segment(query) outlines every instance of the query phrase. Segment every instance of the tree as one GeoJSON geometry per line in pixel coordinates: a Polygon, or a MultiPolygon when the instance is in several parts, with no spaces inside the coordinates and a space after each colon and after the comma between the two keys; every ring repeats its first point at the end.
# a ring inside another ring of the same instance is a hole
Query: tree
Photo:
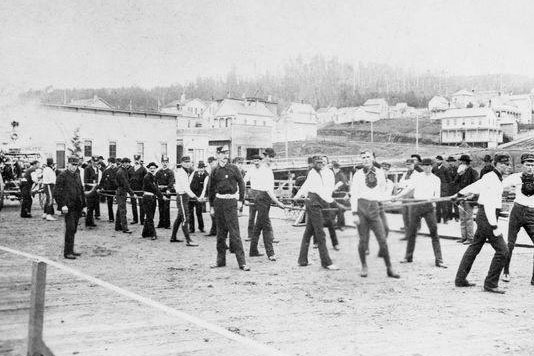
{"type": "Polygon", "coordinates": [[[71,138],[70,145],[72,145],[68,148],[70,156],[75,156],[79,158],[83,157],[82,147],[82,143],[80,137],[80,133],[79,135],[80,128],[76,128],[73,133],[73,137],[71,138]]]}

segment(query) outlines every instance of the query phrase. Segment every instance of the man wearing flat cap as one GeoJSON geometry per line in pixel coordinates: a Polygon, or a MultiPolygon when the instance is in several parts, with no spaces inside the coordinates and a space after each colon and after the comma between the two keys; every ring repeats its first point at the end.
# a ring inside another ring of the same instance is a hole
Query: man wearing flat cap
{"type": "MultiPolygon", "coordinates": [[[[512,174],[503,180],[503,185],[505,189],[508,187],[515,187],[515,197],[513,207],[510,213],[508,227],[508,254],[503,274],[503,281],[510,282],[510,263],[519,230],[523,228],[534,243],[534,153],[529,152],[521,155],[522,172],[512,174]]],[[[534,264],[530,283],[534,286],[534,264]]]]}
{"type": "Polygon", "coordinates": [[[476,285],[466,280],[476,258],[480,252],[486,241],[488,241],[494,249],[495,253],[490,265],[488,273],[484,282],[484,290],[493,293],[504,294],[504,291],[498,287],[499,278],[506,261],[508,253],[508,249],[501,232],[497,224],[498,220],[498,213],[502,207],[502,198],[503,188],[502,175],[507,172],[510,166],[510,157],[506,154],[496,154],[494,158],[495,170],[484,175],[484,177],[459,191],[458,196],[462,197],[474,194],[479,194],[478,203],[478,212],[476,216],[477,229],[474,235],[474,239],[465,252],[458,268],[455,279],[455,285],[458,287],[470,287],[476,285]]]}
{"type": "Polygon", "coordinates": [[[209,175],[206,171],[206,164],[201,159],[198,163],[197,168],[190,177],[190,185],[191,191],[200,199],[195,199],[189,200],[189,229],[190,233],[195,233],[195,213],[196,213],[199,231],[203,233],[205,232],[204,227],[204,223],[202,214],[204,210],[205,205],[203,192],[204,192],[204,187],[206,180],[209,175]]]}
{"type": "Polygon", "coordinates": [[[127,212],[126,205],[127,195],[133,196],[134,193],[130,186],[128,176],[128,170],[131,162],[129,158],[126,157],[121,160],[122,164],[118,169],[116,173],[117,188],[116,193],[117,208],[116,213],[115,227],[115,231],[121,231],[125,233],[131,234],[131,232],[128,228],[127,216],[127,212]]]}
{"type": "Polygon", "coordinates": [[[82,215],[82,211],[86,205],[84,190],[80,177],[76,172],[79,161],[78,157],[73,156],[68,158],[67,163],[67,169],[60,173],[57,178],[54,193],[54,197],[59,207],[64,215],[65,223],[65,231],[64,258],[69,259],[75,259],[81,254],[74,252],[74,241],[80,216],[82,215]]]}
{"type": "Polygon", "coordinates": [[[479,178],[480,180],[483,176],[483,175],[492,171],[493,171],[494,167],[492,163],[493,159],[492,158],[489,154],[486,154],[483,159],[484,165],[480,172],[480,176],[479,178]]]}
{"type": "Polygon", "coordinates": [[[131,188],[134,192],[139,192],[132,196],[131,197],[131,206],[133,218],[130,224],[144,223],[144,216],[145,214],[143,204],[141,204],[142,194],[140,193],[142,191],[143,179],[147,172],[146,168],[141,164],[141,156],[137,154],[138,155],[134,155],[134,164],[128,168],[128,173],[129,181],[131,188]],[[139,198],[139,213],[138,210],[138,206],[137,202],[139,198]]]}
{"type": "MultiPolygon", "coordinates": [[[[157,172],[155,176],[158,186],[162,193],[168,198],[171,196],[167,194],[173,193],[174,187],[174,172],[169,167],[169,159],[167,156],[163,156],[161,161],[162,167],[157,172]]],[[[166,200],[158,198],[159,221],[157,227],[157,228],[161,228],[170,229],[170,199],[166,200]]]]}
{"type": "MultiPolygon", "coordinates": [[[[466,245],[472,243],[474,234],[473,213],[474,202],[466,200],[463,200],[459,206],[459,217],[461,229],[461,240],[458,242],[466,245]]],[[[464,188],[478,180],[478,172],[470,166],[471,160],[470,155],[462,155],[459,159],[460,163],[455,180],[458,190],[460,190],[464,188]]]]}

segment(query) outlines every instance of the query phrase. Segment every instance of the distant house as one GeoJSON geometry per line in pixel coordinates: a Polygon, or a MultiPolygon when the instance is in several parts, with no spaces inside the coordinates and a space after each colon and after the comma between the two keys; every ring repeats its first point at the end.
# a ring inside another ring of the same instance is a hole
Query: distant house
{"type": "Polygon", "coordinates": [[[450,109],[437,115],[441,122],[441,142],[445,144],[457,145],[462,143],[466,143],[475,146],[492,148],[503,142],[503,131],[500,125],[499,120],[494,110],[490,108],[463,108],[459,109],[450,109]]]}
{"type": "Polygon", "coordinates": [[[317,111],[317,117],[319,126],[323,126],[328,124],[330,123],[334,123],[337,121],[337,117],[338,109],[335,107],[328,107],[326,108],[319,108],[317,111]]]}
{"type": "Polygon", "coordinates": [[[451,95],[451,107],[457,108],[478,107],[478,101],[475,95],[472,91],[468,91],[464,89],[461,90],[451,95]]]}
{"type": "Polygon", "coordinates": [[[338,109],[337,122],[335,123],[342,124],[347,124],[363,122],[374,122],[379,120],[381,118],[377,112],[372,112],[368,111],[363,107],[345,107],[338,109]]]}
{"type": "Polygon", "coordinates": [[[432,113],[430,114],[434,114],[448,110],[450,108],[450,104],[448,100],[442,96],[435,96],[429,101],[428,106],[428,110],[432,113]]]}
{"type": "Polygon", "coordinates": [[[103,99],[96,95],[93,96],[95,97],[88,99],[72,99],[68,105],[73,106],[87,108],[96,108],[109,109],[113,109],[115,108],[103,99]]]}
{"type": "Polygon", "coordinates": [[[177,124],[178,128],[202,127],[202,116],[209,104],[200,99],[196,98],[187,100],[184,93],[180,99],[172,101],[161,108],[161,112],[178,115],[178,120],[177,124]]]}
{"type": "Polygon", "coordinates": [[[273,139],[274,142],[293,141],[298,141],[311,139],[315,139],[317,136],[318,120],[316,111],[310,104],[300,103],[291,103],[287,109],[283,111],[280,118],[276,121],[273,139]]]}
{"type": "Polygon", "coordinates": [[[520,112],[520,117],[519,121],[523,124],[533,124],[533,111],[534,109],[532,96],[526,94],[524,95],[510,95],[509,99],[511,103],[512,103],[517,107],[520,112]]]}
{"type": "Polygon", "coordinates": [[[376,114],[379,116],[379,119],[385,119],[389,118],[389,107],[388,103],[386,99],[380,98],[377,98],[373,99],[369,99],[364,103],[363,108],[366,112],[376,114]]]}

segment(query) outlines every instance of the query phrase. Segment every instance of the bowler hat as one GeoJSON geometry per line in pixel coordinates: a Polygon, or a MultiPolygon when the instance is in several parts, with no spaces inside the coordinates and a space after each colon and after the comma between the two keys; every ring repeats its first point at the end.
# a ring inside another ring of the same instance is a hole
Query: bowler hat
{"type": "Polygon", "coordinates": [[[69,155],[67,163],[68,162],[70,164],[78,164],[79,162],[79,158],[76,156],[70,156],[69,155]]]}
{"type": "Polygon", "coordinates": [[[446,161],[449,162],[456,162],[456,160],[453,156],[449,156],[446,161]]]}
{"type": "Polygon", "coordinates": [[[468,155],[465,154],[460,156],[459,161],[466,162],[466,163],[470,163],[471,161],[471,159],[469,155],[468,155]]]}
{"type": "Polygon", "coordinates": [[[510,157],[508,154],[504,153],[496,153],[494,157],[494,164],[501,163],[507,164],[510,163],[510,157]]]}
{"type": "Polygon", "coordinates": [[[426,166],[432,165],[432,159],[430,158],[424,158],[423,160],[422,158],[421,165],[426,166]]]}
{"type": "Polygon", "coordinates": [[[191,160],[192,159],[188,156],[183,156],[180,160],[180,162],[190,162],[191,160]]]}
{"type": "Polygon", "coordinates": [[[219,153],[225,152],[229,152],[229,148],[228,145],[222,145],[224,146],[219,146],[216,148],[216,152],[219,153]]]}
{"type": "Polygon", "coordinates": [[[268,156],[272,158],[274,158],[276,155],[275,151],[273,150],[275,149],[270,148],[266,148],[263,153],[263,155],[268,156]]]}
{"type": "Polygon", "coordinates": [[[158,165],[154,162],[150,162],[147,166],[147,168],[153,167],[158,168],[158,165]]]}
{"type": "Polygon", "coordinates": [[[443,161],[444,160],[442,156],[441,155],[437,155],[436,158],[436,160],[440,160],[443,161]]]}
{"type": "Polygon", "coordinates": [[[413,154],[409,157],[417,159],[418,162],[421,162],[422,160],[421,156],[418,154],[413,154]]]}
{"type": "Polygon", "coordinates": [[[198,162],[198,168],[206,168],[206,163],[205,165],[204,160],[203,162],[202,160],[198,162]]]}
{"type": "Polygon", "coordinates": [[[122,159],[122,163],[131,163],[131,160],[128,158],[126,157],[122,159]]]}

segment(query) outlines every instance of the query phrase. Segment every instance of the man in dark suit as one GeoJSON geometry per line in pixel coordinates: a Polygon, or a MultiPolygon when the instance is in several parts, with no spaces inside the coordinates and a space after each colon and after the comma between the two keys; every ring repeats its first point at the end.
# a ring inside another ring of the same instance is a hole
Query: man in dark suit
{"type": "Polygon", "coordinates": [[[134,193],[130,186],[128,176],[128,170],[130,166],[130,159],[126,157],[121,160],[122,164],[118,169],[116,174],[117,188],[116,192],[117,208],[115,226],[115,230],[130,234],[132,232],[128,229],[128,225],[126,216],[127,212],[126,205],[127,195],[133,196],[134,193]]]}
{"type": "MultiPolygon", "coordinates": [[[[473,201],[464,200],[459,207],[459,216],[461,227],[461,239],[459,242],[468,245],[472,243],[474,238],[473,207],[474,205],[473,201]]],[[[455,179],[455,183],[456,183],[459,191],[478,180],[478,172],[470,166],[471,158],[467,155],[461,155],[459,160],[460,164],[457,171],[458,174],[455,179]]]]}
{"type": "Polygon", "coordinates": [[[137,199],[142,197],[142,193],[139,193],[142,191],[143,179],[147,172],[146,168],[141,164],[141,155],[134,155],[134,165],[128,168],[128,174],[130,186],[134,192],[138,192],[131,196],[131,205],[132,209],[133,221],[131,221],[131,224],[144,223],[144,217],[145,213],[143,204],[141,203],[141,199],[139,199],[139,215],[138,212],[138,208],[137,199]]]}
{"type": "MultiPolygon", "coordinates": [[[[156,172],[155,178],[158,186],[162,193],[168,198],[170,197],[169,193],[171,193],[174,189],[174,172],[168,167],[169,163],[169,158],[165,156],[162,159],[162,168],[156,172]]],[[[159,222],[156,228],[163,228],[170,229],[170,199],[165,200],[161,198],[158,198],[159,222]]]]}
{"type": "MultiPolygon", "coordinates": [[[[193,173],[191,178],[190,185],[191,190],[194,194],[200,198],[202,198],[202,192],[204,192],[204,186],[206,179],[209,175],[205,170],[206,166],[203,161],[199,161],[197,170],[193,173]]],[[[189,200],[189,228],[191,233],[194,233],[195,229],[194,218],[195,212],[196,212],[198,224],[198,228],[200,232],[204,232],[204,223],[202,214],[204,209],[205,204],[203,201],[195,200],[189,200]]]]}
{"type": "Polygon", "coordinates": [[[98,194],[96,190],[98,178],[97,172],[98,168],[94,166],[94,162],[92,159],[88,161],[84,171],[84,185],[85,191],[87,195],[86,199],[87,207],[87,214],[85,224],[88,227],[96,227],[94,220],[94,215],[96,207],[99,203],[99,199],[98,194]]]}
{"type": "MultiPolygon", "coordinates": [[[[451,178],[450,173],[446,166],[445,166],[443,157],[440,155],[436,156],[436,161],[435,165],[432,169],[432,173],[440,179],[441,183],[441,192],[440,196],[445,197],[449,195],[449,186],[451,182],[451,178]]],[[[443,219],[443,223],[447,223],[449,218],[447,211],[447,202],[436,202],[436,219],[438,224],[443,219]]]]}
{"type": "Polygon", "coordinates": [[[111,156],[108,160],[108,165],[102,174],[101,180],[99,184],[99,187],[106,191],[106,199],[108,210],[108,222],[114,222],[114,218],[113,205],[114,197],[112,196],[117,188],[116,179],[116,173],[117,169],[116,164],[116,159],[111,156]]]}
{"type": "MultiPolygon", "coordinates": [[[[457,161],[453,156],[449,156],[446,161],[448,166],[446,167],[450,177],[448,196],[451,196],[457,193],[459,190],[455,181],[458,174],[457,171],[457,161]]],[[[447,211],[447,220],[451,220],[454,219],[458,222],[459,214],[458,210],[458,205],[452,203],[452,202],[448,202],[446,207],[447,211]]]]}
{"type": "MultiPolygon", "coordinates": [[[[333,196],[335,198],[342,198],[346,196],[349,190],[349,184],[348,180],[346,176],[341,169],[340,165],[337,161],[333,161],[332,165],[335,178],[335,184],[333,196]]],[[[345,218],[343,209],[339,208],[337,214],[337,222],[336,229],[342,230],[345,225],[345,218]]]]}
{"type": "Polygon", "coordinates": [[[65,217],[65,233],[64,256],[67,259],[75,259],[81,254],[74,252],[74,239],[80,217],[83,209],[86,205],[84,190],[79,176],[76,172],[79,160],[77,157],[69,157],[68,162],[67,169],[60,173],[57,178],[54,193],[54,197],[65,217]]]}

